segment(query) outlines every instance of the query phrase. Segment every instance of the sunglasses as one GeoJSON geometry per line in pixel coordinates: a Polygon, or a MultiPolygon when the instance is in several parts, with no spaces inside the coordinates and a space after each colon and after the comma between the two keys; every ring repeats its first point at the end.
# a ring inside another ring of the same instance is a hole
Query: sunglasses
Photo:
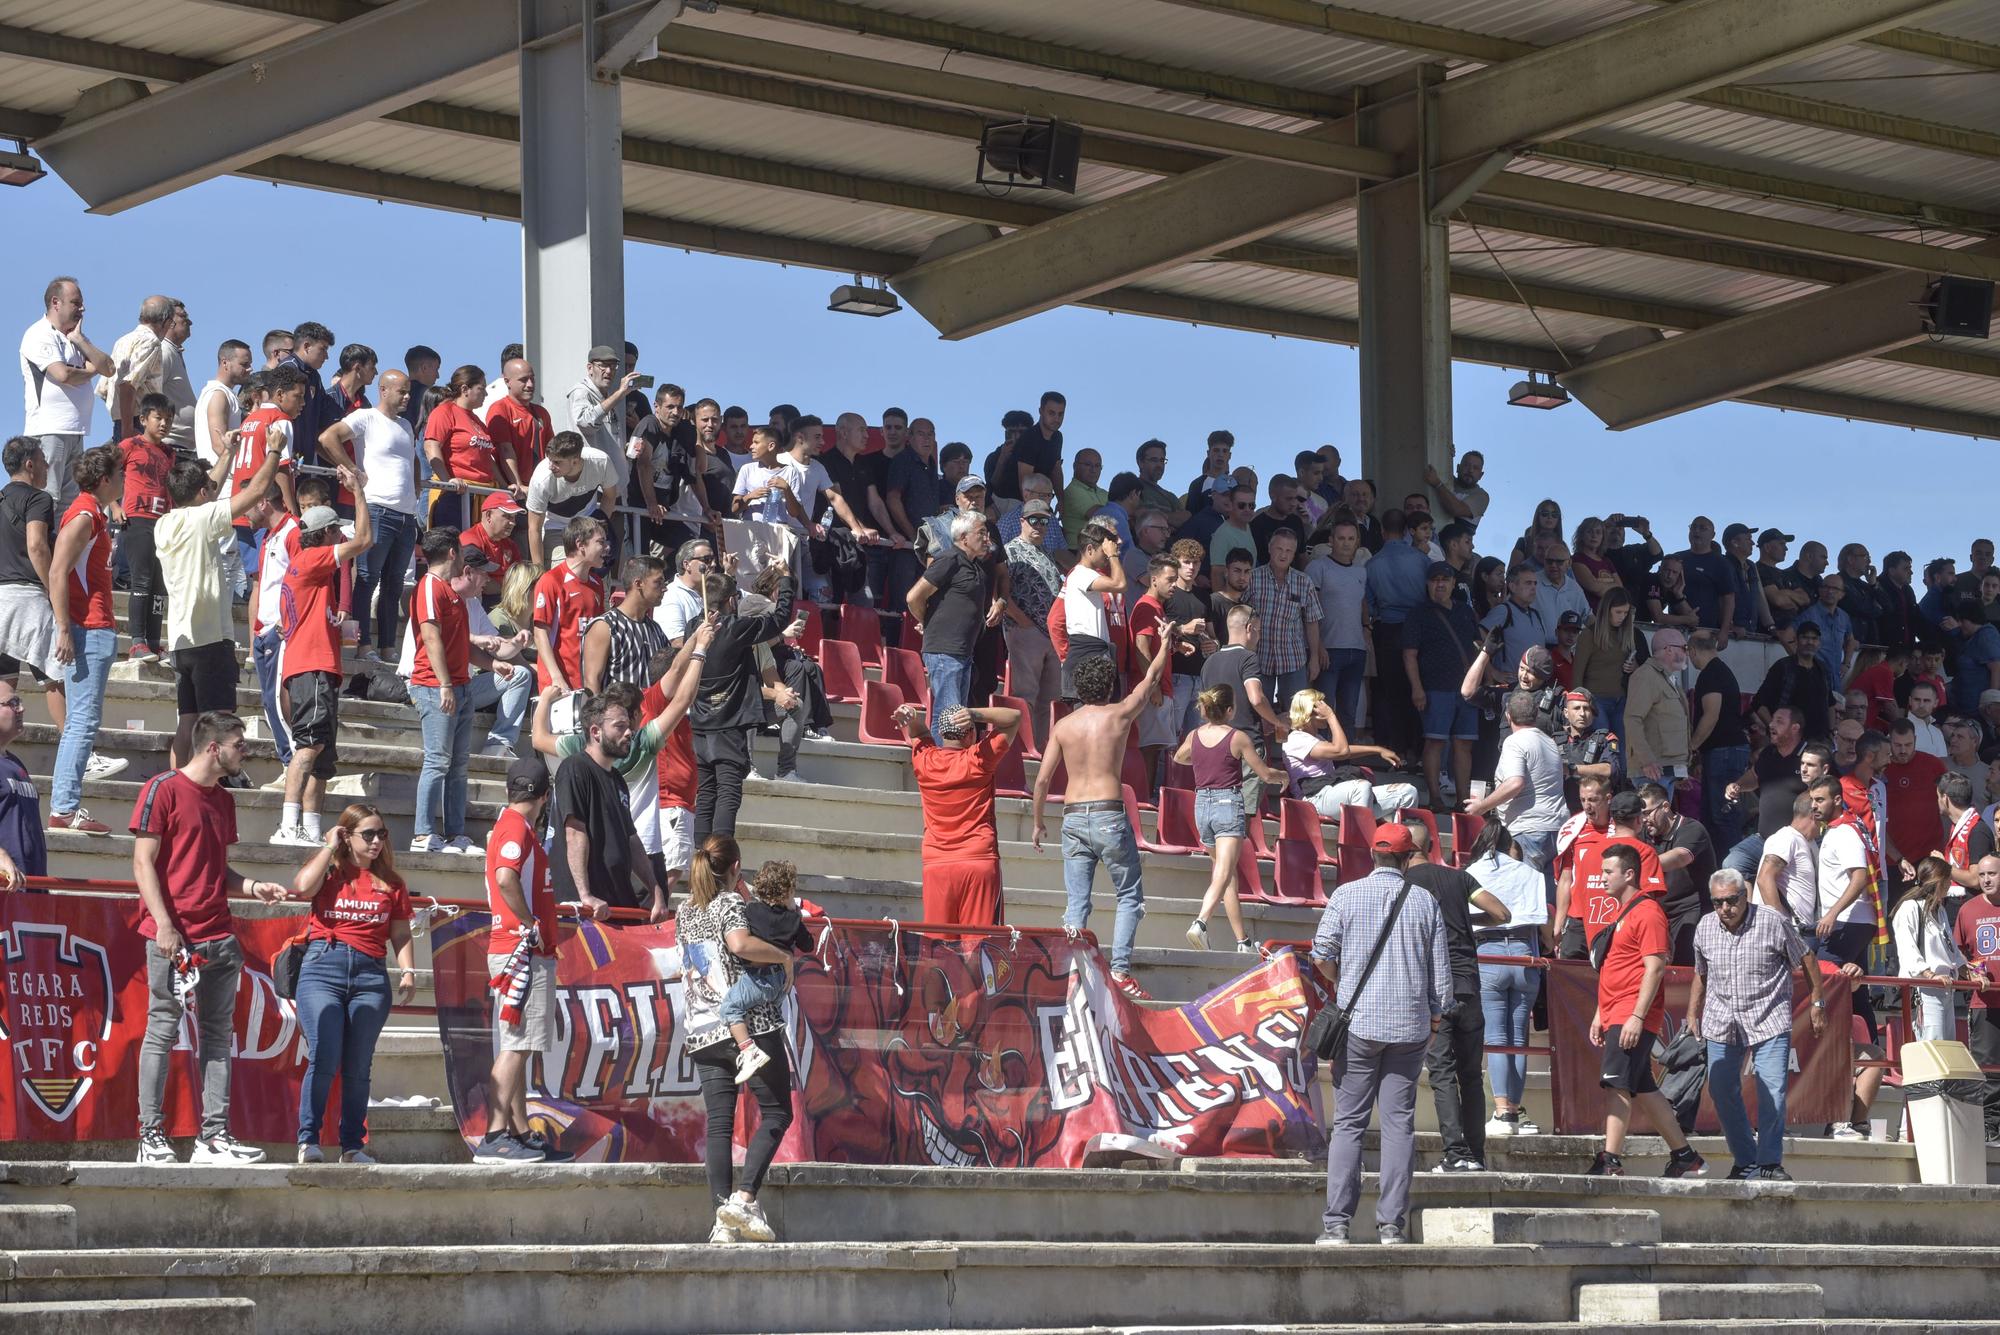
{"type": "Polygon", "coordinates": [[[1745,904],[1745,897],[1741,895],[1712,897],[1711,903],[1718,909],[1737,907],[1745,904]]]}
{"type": "Polygon", "coordinates": [[[387,838],[387,831],[383,828],[358,828],[353,833],[360,838],[372,841],[387,838]]]}

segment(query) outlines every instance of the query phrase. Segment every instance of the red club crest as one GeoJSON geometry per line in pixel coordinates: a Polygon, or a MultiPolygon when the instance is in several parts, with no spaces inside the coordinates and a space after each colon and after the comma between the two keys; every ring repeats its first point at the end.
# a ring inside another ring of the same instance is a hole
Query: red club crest
{"type": "Polygon", "coordinates": [[[101,1049],[111,1035],[114,1019],[112,970],[108,950],[99,943],[73,935],[65,924],[18,922],[9,930],[0,932],[0,968],[4,968],[4,994],[0,994],[0,1040],[6,1043],[23,1092],[31,1103],[53,1122],[68,1121],[92,1088],[101,1049]]]}

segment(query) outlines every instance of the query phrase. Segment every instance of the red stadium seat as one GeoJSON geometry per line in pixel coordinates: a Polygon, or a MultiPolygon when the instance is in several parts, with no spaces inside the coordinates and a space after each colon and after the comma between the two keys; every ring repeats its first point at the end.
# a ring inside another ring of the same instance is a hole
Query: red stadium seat
{"type": "Polygon", "coordinates": [[[993,707],[1014,709],[1021,714],[1021,721],[1017,736],[1017,746],[1026,758],[1039,758],[1041,753],[1034,736],[1032,712],[1024,699],[1005,694],[998,694],[992,698],[993,707]]]}
{"type": "Polygon", "coordinates": [[[829,700],[851,702],[862,701],[865,674],[858,648],[851,641],[829,637],[822,640],[819,652],[824,688],[829,700]]]}
{"type": "Polygon", "coordinates": [[[893,715],[905,702],[899,689],[891,684],[870,680],[863,684],[862,706],[858,737],[861,742],[882,745],[907,746],[908,742],[901,728],[894,722],[893,715]]]}
{"type": "Polygon", "coordinates": [[[1322,906],[1325,902],[1324,887],[1320,871],[1321,859],[1308,841],[1297,839],[1288,839],[1281,836],[1276,849],[1275,895],[1278,899],[1322,906]]]}
{"type": "Polygon", "coordinates": [[[1321,863],[1330,862],[1324,842],[1321,818],[1317,809],[1309,802],[1301,799],[1285,798],[1280,800],[1280,825],[1279,834],[1281,847],[1287,840],[1303,840],[1313,848],[1316,857],[1321,863]]]}
{"type": "Polygon", "coordinates": [[[1264,828],[1264,816],[1261,809],[1246,817],[1246,845],[1253,851],[1257,857],[1265,861],[1273,861],[1276,855],[1270,844],[1264,828]]]}
{"type": "Polygon", "coordinates": [[[1196,804],[1195,794],[1191,789],[1176,787],[1163,787],[1159,794],[1158,817],[1158,837],[1164,843],[1199,849],[1204,847],[1199,835],[1195,816],[1196,804]]]}
{"type": "Polygon", "coordinates": [[[1150,839],[1146,836],[1139,803],[1134,789],[1129,783],[1121,786],[1125,810],[1134,831],[1136,841],[1142,851],[1161,854],[1188,855],[1198,854],[1203,851],[1198,844],[1184,845],[1165,842],[1163,837],[1150,839]]]}
{"type": "Polygon", "coordinates": [[[1376,821],[1371,808],[1344,804],[1340,818],[1337,849],[1339,868],[1339,881],[1343,883],[1367,876],[1373,871],[1372,850],[1376,821]]]}
{"type": "Polygon", "coordinates": [[[1453,865],[1462,869],[1470,863],[1470,850],[1483,830],[1485,821],[1482,816],[1456,811],[1452,817],[1453,843],[1453,865]]]}
{"type": "Polygon", "coordinates": [[[1153,788],[1144,753],[1135,746],[1128,745],[1123,760],[1121,772],[1121,782],[1135,792],[1142,806],[1154,806],[1153,788]]]}
{"type": "Polygon", "coordinates": [[[930,703],[928,680],[919,654],[905,649],[883,648],[882,680],[899,688],[904,700],[922,705],[928,710],[930,703]]]}
{"type": "Polygon", "coordinates": [[[872,608],[850,604],[842,608],[841,619],[841,637],[856,646],[864,665],[880,668],[883,662],[883,641],[881,623],[878,615],[872,608]]]}
{"type": "Polygon", "coordinates": [[[1026,734],[1025,728],[1003,754],[996,768],[996,792],[999,796],[1019,798],[1031,798],[1032,792],[1026,777],[1025,758],[1022,739],[1026,734]]]}
{"type": "Polygon", "coordinates": [[[1243,902],[1264,903],[1274,902],[1264,884],[1257,856],[1246,838],[1239,846],[1238,871],[1238,895],[1243,902]]]}
{"type": "Polygon", "coordinates": [[[1166,762],[1163,786],[1185,789],[1191,792],[1197,787],[1192,766],[1182,765],[1170,758],[1166,762]]]}

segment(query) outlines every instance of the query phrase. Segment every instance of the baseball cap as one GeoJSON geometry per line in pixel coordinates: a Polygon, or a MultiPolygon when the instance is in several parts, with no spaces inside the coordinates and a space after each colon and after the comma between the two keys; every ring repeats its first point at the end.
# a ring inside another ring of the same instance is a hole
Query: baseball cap
{"type": "Polygon", "coordinates": [[[1536,645],[1528,648],[1521,654],[1521,662],[1538,675],[1552,676],[1554,671],[1554,663],[1552,655],[1546,646],[1536,645]]]}
{"type": "Polygon", "coordinates": [[[986,484],[983,479],[975,475],[966,475],[957,483],[956,494],[963,495],[975,489],[985,490],[986,484]]]}
{"type": "Polygon", "coordinates": [[[551,776],[545,763],[537,755],[515,759],[509,766],[506,773],[506,789],[511,802],[540,796],[550,790],[551,776]]]}
{"type": "Polygon", "coordinates": [[[1722,537],[1725,542],[1729,541],[1739,535],[1749,535],[1754,531],[1747,525],[1740,523],[1732,523],[1724,529],[1722,537]]]}
{"type": "Polygon", "coordinates": [[[300,518],[300,528],[302,533],[309,534],[317,532],[340,523],[340,517],[334,509],[328,506],[315,506],[307,509],[300,518]]]}
{"type": "Polygon", "coordinates": [[[1025,411],[1016,409],[1008,411],[1003,417],[1001,425],[1005,429],[1024,430],[1034,425],[1035,421],[1034,417],[1025,411]]]}
{"type": "Polygon", "coordinates": [[[1053,510],[1047,501],[1037,498],[1026,502],[1021,507],[1022,518],[1043,517],[1052,516],[1053,510]]]}
{"type": "Polygon", "coordinates": [[[621,356],[619,352],[607,345],[596,345],[590,349],[586,360],[593,363],[602,362],[617,363],[621,361],[621,356]]]}
{"type": "Polygon", "coordinates": [[[1582,618],[1576,611],[1570,610],[1562,613],[1557,624],[1559,629],[1580,629],[1582,625],[1582,618]]]}
{"type": "Polygon", "coordinates": [[[1233,492],[1239,485],[1233,474],[1226,474],[1209,481],[1206,487],[1207,492],[1213,493],[1229,491],[1233,492]]]}
{"type": "Polygon", "coordinates": [[[1757,537],[1757,545],[1760,547],[1773,541],[1781,541],[1789,544],[1795,540],[1795,535],[1785,533],[1774,527],[1770,527],[1763,530],[1757,537]]]}
{"type": "Polygon", "coordinates": [[[1394,854],[1410,853],[1415,851],[1415,845],[1409,827],[1398,821],[1379,824],[1372,845],[1373,851],[1394,854]]]}
{"type": "Polygon", "coordinates": [[[487,496],[482,504],[482,514],[490,514],[498,512],[509,513],[523,513],[523,507],[506,492],[497,492],[487,496]]]}
{"type": "Polygon", "coordinates": [[[493,563],[487,553],[481,548],[474,546],[461,546],[460,557],[462,568],[469,571],[485,570],[493,563]]]}
{"type": "Polygon", "coordinates": [[[1625,791],[1615,795],[1609,800],[1608,809],[1610,815],[1622,823],[1632,823],[1643,811],[1643,803],[1637,792],[1625,791]]]}
{"type": "Polygon", "coordinates": [[[1426,581],[1442,578],[1452,578],[1455,582],[1457,575],[1456,570],[1446,562],[1440,561],[1434,561],[1429,564],[1426,574],[1426,581]]]}

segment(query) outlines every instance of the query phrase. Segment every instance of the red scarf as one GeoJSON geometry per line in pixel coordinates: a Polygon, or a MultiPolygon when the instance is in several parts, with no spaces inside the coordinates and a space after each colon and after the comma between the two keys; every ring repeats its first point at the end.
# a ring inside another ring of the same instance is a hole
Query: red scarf
{"type": "Polygon", "coordinates": [[[1951,867],[1963,870],[1970,870],[1969,849],[1970,835],[1979,823],[1979,814],[1976,808],[1970,808],[1958,818],[1950,834],[1946,851],[1951,867]]]}
{"type": "Polygon", "coordinates": [[[1881,850],[1874,829],[1871,814],[1865,809],[1859,814],[1850,806],[1829,825],[1830,829],[1848,825],[1855,829],[1863,844],[1868,876],[1867,893],[1875,914],[1875,944],[1882,945],[1889,941],[1889,923],[1884,908],[1882,891],[1883,869],[1881,850]]]}

